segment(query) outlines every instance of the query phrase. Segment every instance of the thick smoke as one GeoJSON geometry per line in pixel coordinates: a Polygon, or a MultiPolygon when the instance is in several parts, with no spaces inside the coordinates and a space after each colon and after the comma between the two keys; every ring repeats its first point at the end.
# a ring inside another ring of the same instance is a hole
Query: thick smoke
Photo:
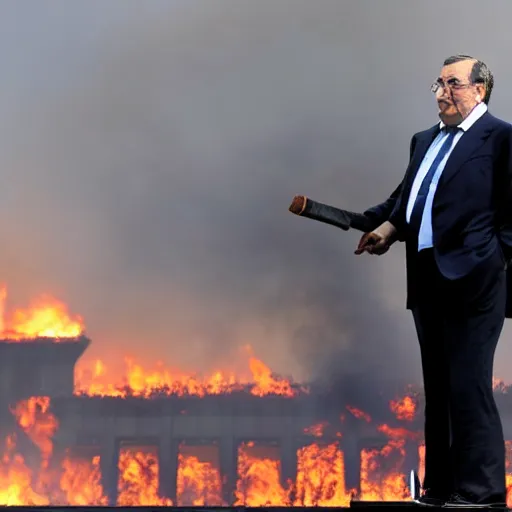
{"type": "Polygon", "coordinates": [[[248,344],[277,371],[303,379],[339,380],[347,400],[359,400],[392,381],[419,379],[419,356],[410,317],[404,309],[405,287],[402,247],[381,258],[352,255],[359,236],[290,215],[286,208],[296,192],[357,211],[384,200],[404,174],[410,135],[437,122],[429,87],[446,55],[468,51],[488,61],[498,80],[492,106],[502,118],[512,113],[506,94],[512,80],[506,57],[512,36],[507,26],[512,7],[501,3],[477,17],[467,1],[415,3],[400,1],[315,2],[296,0],[139,2],[48,3],[36,9],[18,0],[2,5],[3,82],[1,155],[3,172],[0,264],[15,303],[46,290],[62,298],[85,317],[93,343],[89,354],[119,360],[126,351],[148,361],[159,359],[192,369],[228,368],[242,346],[248,344]],[[444,30],[455,19],[461,31],[444,30]],[[491,31],[503,39],[474,36],[491,31]]]}

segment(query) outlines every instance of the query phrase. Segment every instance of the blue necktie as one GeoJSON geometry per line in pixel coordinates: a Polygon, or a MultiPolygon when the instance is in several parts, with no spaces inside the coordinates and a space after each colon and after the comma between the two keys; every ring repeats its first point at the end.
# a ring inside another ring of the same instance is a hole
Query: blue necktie
{"type": "Polygon", "coordinates": [[[458,127],[447,127],[443,128],[449,134],[431,165],[422,182],[412,210],[409,225],[417,233],[419,233],[424,209],[431,182],[439,165],[442,161],[451,147],[454,138],[458,131],[458,127]]]}

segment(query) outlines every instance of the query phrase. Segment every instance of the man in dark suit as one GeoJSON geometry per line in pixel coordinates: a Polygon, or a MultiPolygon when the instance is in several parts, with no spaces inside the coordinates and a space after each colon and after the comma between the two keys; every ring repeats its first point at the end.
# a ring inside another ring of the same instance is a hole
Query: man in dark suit
{"type": "Polygon", "coordinates": [[[406,241],[407,308],[412,310],[420,346],[424,382],[426,465],[421,504],[458,506],[502,504],[506,501],[505,470],[505,448],[501,422],[493,396],[492,382],[494,354],[506,314],[506,266],[512,255],[512,126],[492,116],[487,109],[493,86],[493,76],[485,64],[469,56],[458,55],[445,60],[439,77],[432,87],[438,103],[440,123],[412,136],[409,165],[402,182],[387,201],[364,212],[382,225],[361,238],[356,253],[384,254],[396,240],[406,241]]]}

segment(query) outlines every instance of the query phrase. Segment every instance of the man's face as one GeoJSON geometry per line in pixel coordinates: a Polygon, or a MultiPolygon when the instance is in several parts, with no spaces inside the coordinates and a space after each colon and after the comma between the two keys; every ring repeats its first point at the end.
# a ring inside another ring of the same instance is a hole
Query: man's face
{"type": "Polygon", "coordinates": [[[442,67],[437,83],[444,86],[437,88],[436,97],[439,109],[439,116],[444,123],[448,125],[455,125],[461,122],[485,96],[485,89],[482,84],[471,84],[470,76],[475,60],[466,60],[442,67]]]}

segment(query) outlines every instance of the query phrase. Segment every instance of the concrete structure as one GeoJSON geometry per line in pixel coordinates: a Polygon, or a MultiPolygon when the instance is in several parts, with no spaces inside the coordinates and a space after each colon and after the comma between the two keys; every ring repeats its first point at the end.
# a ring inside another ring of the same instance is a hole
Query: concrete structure
{"type": "MultiPolygon", "coordinates": [[[[421,419],[413,423],[396,421],[392,413],[370,424],[342,410],[345,404],[340,404],[340,410],[332,411],[332,400],[320,400],[320,396],[314,392],[291,398],[276,396],[256,397],[247,392],[201,397],[160,396],[152,399],[134,398],[104,398],[73,395],[73,373],[75,364],[90,342],[85,336],[71,340],[61,340],[57,343],[47,339],[18,342],[0,342],[0,395],[3,405],[34,395],[51,396],[52,412],[58,417],[60,425],[54,440],[54,451],[57,456],[69,448],[101,456],[101,467],[103,486],[111,505],[116,505],[119,449],[126,444],[153,446],[159,451],[159,494],[176,502],[176,478],[180,445],[208,444],[218,446],[219,466],[223,482],[223,499],[228,504],[233,503],[233,495],[238,477],[238,446],[248,441],[276,446],[279,450],[282,482],[295,479],[297,468],[297,449],[318,440],[305,433],[306,429],[322,420],[341,427],[342,437],[337,437],[335,432],[329,432],[318,441],[328,443],[338,440],[344,455],[346,472],[345,476],[346,488],[359,488],[361,467],[361,450],[384,446],[390,438],[377,430],[375,425],[386,422],[393,427],[404,427],[412,431],[422,431],[421,419]],[[341,411],[346,414],[342,425],[339,420],[341,411]]],[[[512,439],[512,416],[505,414],[512,411],[508,395],[499,393],[500,409],[505,412],[504,421],[507,439],[512,439]]],[[[407,447],[407,456],[404,466],[405,471],[418,466],[417,440],[409,440],[407,447]]]]}
{"type": "MultiPolygon", "coordinates": [[[[52,409],[59,419],[60,428],[55,439],[56,448],[84,447],[101,456],[102,475],[104,487],[112,504],[116,501],[118,475],[117,464],[120,447],[126,443],[158,447],[160,475],[160,495],[176,500],[176,482],[179,444],[216,444],[219,448],[220,470],[224,482],[223,495],[226,503],[232,503],[237,479],[238,448],[242,443],[251,441],[264,444],[274,444],[279,447],[281,466],[281,478],[284,485],[288,479],[295,481],[297,466],[297,449],[317,441],[303,431],[318,421],[318,414],[304,414],[316,397],[306,396],[293,399],[271,396],[260,398],[246,393],[201,397],[165,397],[154,399],[131,398],[127,399],[76,397],[54,399],[52,409]]],[[[360,448],[369,447],[368,440],[374,445],[384,446],[388,438],[376,434],[375,427],[357,420],[344,422],[341,446],[347,463],[346,486],[358,488],[360,475],[360,448]]],[[[319,442],[333,442],[339,438],[322,438],[319,442]]]]}
{"type": "Polygon", "coordinates": [[[53,339],[43,338],[22,341],[0,340],[0,406],[3,410],[5,405],[30,396],[48,396],[52,397],[69,396],[73,393],[74,383],[74,367],[79,358],[90,344],[90,340],[83,335],[77,338],[68,339],[57,342],[53,339]]]}

